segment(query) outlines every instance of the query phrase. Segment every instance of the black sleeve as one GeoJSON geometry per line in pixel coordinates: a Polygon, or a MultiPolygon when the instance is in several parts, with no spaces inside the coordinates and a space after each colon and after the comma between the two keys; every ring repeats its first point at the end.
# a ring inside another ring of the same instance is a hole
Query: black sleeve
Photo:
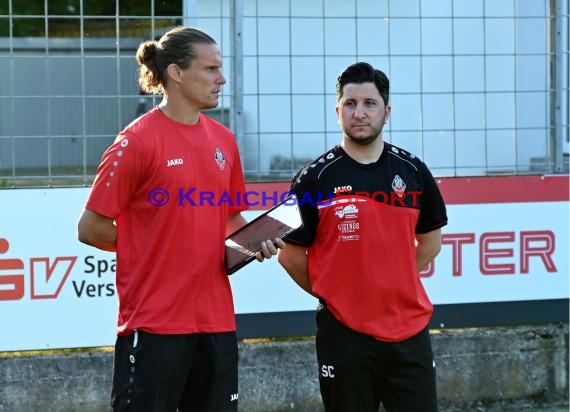
{"type": "Polygon", "coordinates": [[[430,171],[425,164],[421,161],[419,170],[420,170],[423,182],[422,201],[417,225],[415,230],[416,234],[423,234],[440,228],[446,225],[448,221],[444,202],[438,186],[430,171]]]}
{"type": "Polygon", "coordinates": [[[318,209],[316,201],[316,192],[313,178],[307,167],[300,170],[294,177],[291,182],[291,192],[296,194],[303,222],[303,226],[287,236],[284,240],[288,243],[299,246],[306,247],[311,245],[314,240],[319,219],[318,214],[318,209]]]}

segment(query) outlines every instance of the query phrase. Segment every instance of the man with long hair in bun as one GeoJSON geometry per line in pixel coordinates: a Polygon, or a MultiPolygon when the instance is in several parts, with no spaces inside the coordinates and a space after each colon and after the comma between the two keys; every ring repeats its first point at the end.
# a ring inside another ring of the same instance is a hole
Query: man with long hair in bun
{"type": "MultiPolygon", "coordinates": [[[[244,178],[236,141],[231,131],[203,114],[202,110],[216,108],[224,83],[220,50],[213,38],[198,29],[178,27],[168,31],[160,39],[142,42],[136,54],[139,65],[139,85],[143,92],[164,95],[161,103],[125,127],[104,154],[78,225],[79,241],[100,249],[117,253],[116,283],[119,307],[112,390],[113,411],[173,412],[178,411],[215,412],[237,411],[238,389],[236,324],[230,284],[224,268],[224,238],[247,222],[239,213],[248,207],[238,200],[245,191],[244,178]],[[213,201],[204,201],[201,193],[213,194],[213,201]]],[[[280,239],[262,242],[262,251],[256,256],[260,261],[275,254],[284,244],[280,239]]]]}

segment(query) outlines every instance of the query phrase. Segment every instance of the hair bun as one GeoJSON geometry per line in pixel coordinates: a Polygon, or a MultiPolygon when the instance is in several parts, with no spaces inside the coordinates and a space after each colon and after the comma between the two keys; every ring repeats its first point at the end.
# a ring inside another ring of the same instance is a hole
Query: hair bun
{"type": "Polygon", "coordinates": [[[142,43],[139,47],[137,51],[136,58],[139,64],[144,65],[151,66],[151,62],[153,62],[155,58],[157,47],[156,41],[150,40],[151,41],[146,41],[142,43]]]}

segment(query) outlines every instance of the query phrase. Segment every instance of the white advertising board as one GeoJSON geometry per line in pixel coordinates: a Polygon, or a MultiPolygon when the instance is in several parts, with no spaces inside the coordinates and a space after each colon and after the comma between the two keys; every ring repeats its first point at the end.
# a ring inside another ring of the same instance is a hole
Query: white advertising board
{"type": "MultiPolygon", "coordinates": [[[[117,299],[115,291],[115,255],[82,244],[77,241],[76,223],[88,194],[89,188],[65,188],[0,190],[0,351],[79,347],[105,346],[114,345],[117,314],[117,299]]],[[[432,267],[421,277],[434,304],[557,299],[569,297],[568,232],[569,224],[568,201],[448,205],[449,225],[444,228],[444,244],[432,267]]],[[[294,284],[274,258],[262,263],[254,262],[231,276],[237,314],[314,310],[317,301],[294,284]]],[[[246,218],[251,219],[260,212],[245,212],[246,218]]]]}

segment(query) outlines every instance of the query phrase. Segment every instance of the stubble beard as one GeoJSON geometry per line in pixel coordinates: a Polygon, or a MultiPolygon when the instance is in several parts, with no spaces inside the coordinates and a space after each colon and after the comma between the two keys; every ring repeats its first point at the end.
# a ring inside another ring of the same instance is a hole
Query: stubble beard
{"type": "Polygon", "coordinates": [[[361,137],[356,137],[352,134],[345,127],[344,131],[344,135],[349,141],[361,146],[366,146],[371,144],[376,141],[379,137],[381,133],[382,128],[373,128],[372,133],[367,136],[361,137]]]}

